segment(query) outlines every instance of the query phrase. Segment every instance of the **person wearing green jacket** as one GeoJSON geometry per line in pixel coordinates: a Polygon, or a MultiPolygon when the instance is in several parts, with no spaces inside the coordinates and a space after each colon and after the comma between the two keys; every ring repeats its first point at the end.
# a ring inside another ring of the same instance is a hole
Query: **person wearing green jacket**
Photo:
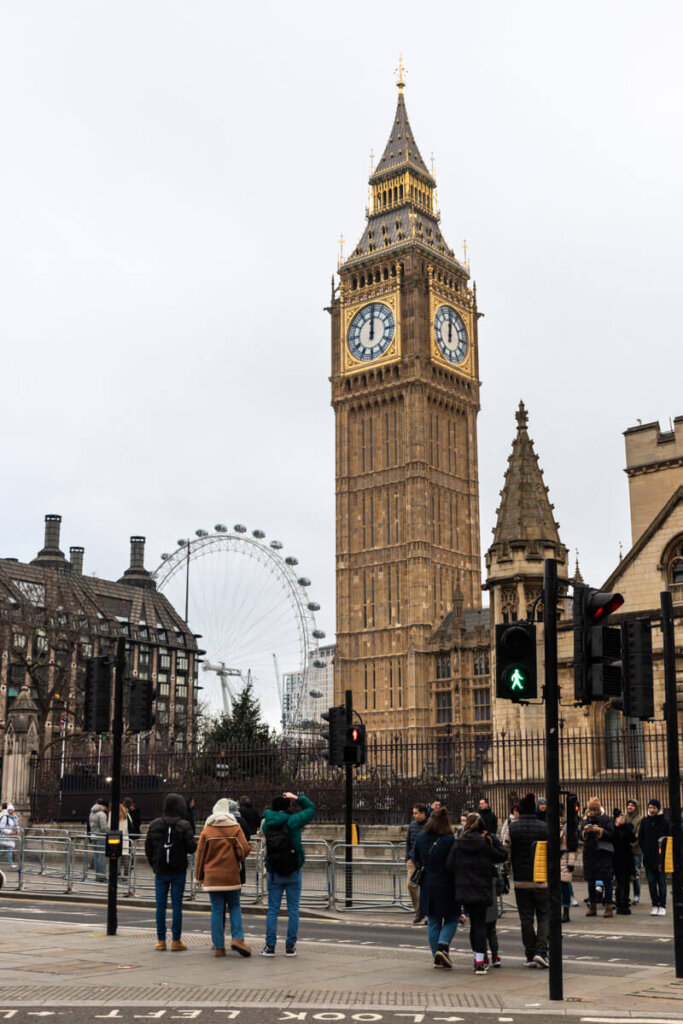
{"type": "Polygon", "coordinates": [[[304,795],[286,792],[273,799],[271,808],[266,810],[261,828],[265,838],[266,853],[265,864],[268,875],[268,908],[266,922],[266,943],[261,953],[265,957],[274,957],[277,938],[277,922],[283,895],[286,894],[288,921],[285,956],[295,956],[299,922],[299,908],[302,886],[302,869],[305,859],[301,836],[302,828],[314,818],[315,804],[304,795]],[[295,801],[301,810],[295,810],[291,801],[295,801]]]}

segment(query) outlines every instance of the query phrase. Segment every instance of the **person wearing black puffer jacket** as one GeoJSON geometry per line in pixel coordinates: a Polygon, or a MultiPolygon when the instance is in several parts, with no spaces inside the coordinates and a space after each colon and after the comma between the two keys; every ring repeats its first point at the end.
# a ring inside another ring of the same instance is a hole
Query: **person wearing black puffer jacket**
{"type": "Polygon", "coordinates": [[[182,902],[185,886],[188,857],[196,851],[197,843],[186,815],[186,801],[180,794],[168,794],[165,799],[162,816],[155,819],[149,825],[145,843],[145,853],[149,864],[155,875],[155,887],[157,942],[155,950],[166,951],[166,911],[169,889],[171,894],[172,912],[172,951],[181,951],[187,948],[181,940],[182,928],[182,902]]]}
{"type": "Polygon", "coordinates": [[[535,849],[538,841],[547,841],[548,832],[547,823],[538,819],[536,815],[535,795],[529,792],[519,803],[519,818],[511,822],[506,845],[509,851],[517,906],[521,924],[522,938],[525,950],[525,967],[549,967],[548,954],[548,896],[547,881],[535,882],[533,868],[535,849]]]}
{"type": "Polygon", "coordinates": [[[455,841],[448,856],[447,867],[454,876],[455,904],[463,907],[470,920],[470,942],[474,957],[474,972],[479,975],[487,973],[486,949],[487,943],[486,912],[493,899],[492,881],[494,874],[494,866],[507,860],[507,853],[497,836],[489,834],[486,830],[481,816],[475,812],[468,815],[461,837],[455,841]]]}

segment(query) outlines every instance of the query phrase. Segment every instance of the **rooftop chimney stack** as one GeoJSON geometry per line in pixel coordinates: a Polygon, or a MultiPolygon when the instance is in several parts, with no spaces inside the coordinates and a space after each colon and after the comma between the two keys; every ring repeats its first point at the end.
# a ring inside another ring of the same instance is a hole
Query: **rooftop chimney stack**
{"type": "Polygon", "coordinates": [[[30,563],[48,568],[61,569],[68,572],[72,569],[59,547],[62,516],[48,513],[45,517],[45,534],[44,547],[38,553],[37,557],[30,563]]]}
{"type": "Polygon", "coordinates": [[[144,560],[145,536],[131,536],[130,541],[131,546],[130,563],[130,567],[125,571],[123,577],[118,581],[120,582],[148,589],[156,589],[156,585],[150,574],[144,567],[144,560]]]}
{"type": "Polygon", "coordinates": [[[79,575],[83,575],[84,548],[80,546],[73,546],[69,548],[70,554],[70,560],[73,573],[79,575]]]}

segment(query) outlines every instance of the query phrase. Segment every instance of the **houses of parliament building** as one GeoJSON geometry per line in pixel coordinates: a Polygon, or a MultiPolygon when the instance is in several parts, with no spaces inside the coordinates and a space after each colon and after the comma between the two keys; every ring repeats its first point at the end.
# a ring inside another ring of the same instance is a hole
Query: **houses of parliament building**
{"type": "MultiPolygon", "coordinates": [[[[397,107],[384,152],[371,172],[366,226],[357,245],[339,267],[339,283],[330,299],[332,403],[335,417],[337,647],[335,657],[335,703],[349,690],[371,734],[378,739],[437,740],[453,735],[482,738],[498,731],[542,728],[542,707],[534,707],[522,722],[519,706],[495,700],[492,630],[496,623],[526,618],[542,587],[544,559],[555,558],[562,595],[571,583],[568,560],[528,427],[528,413],[522,401],[516,411],[516,423],[492,543],[485,556],[486,578],[481,573],[477,427],[480,398],[477,295],[466,264],[457,259],[440,231],[435,179],[422,158],[408,120],[402,77],[399,73],[397,107]],[[488,590],[489,607],[482,607],[482,590],[488,590]]],[[[651,590],[673,587],[678,615],[683,609],[683,508],[683,419],[668,433],[656,424],[639,425],[626,432],[634,546],[607,581],[626,596],[625,615],[655,614],[651,590]]],[[[563,601],[560,615],[560,671],[565,715],[570,723],[601,732],[610,708],[597,705],[590,710],[573,708],[571,603],[563,601]]],[[[655,653],[655,687],[661,687],[661,653],[655,653]]]]}

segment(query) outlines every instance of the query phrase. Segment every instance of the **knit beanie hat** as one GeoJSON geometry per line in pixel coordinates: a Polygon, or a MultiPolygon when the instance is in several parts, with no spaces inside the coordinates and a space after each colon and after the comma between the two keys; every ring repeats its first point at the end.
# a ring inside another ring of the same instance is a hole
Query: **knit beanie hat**
{"type": "Polygon", "coordinates": [[[535,794],[534,793],[527,793],[519,802],[519,810],[520,814],[534,814],[536,809],[535,794]]]}
{"type": "Polygon", "coordinates": [[[226,798],[220,798],[215,804],[212,811],[212,815],[223,815],[231,813],[230,805],[230,801],[226,798]]]}
{"type": "Polygon", "coordinates": [[[661,804],[659,800],[655,798],[653,798],[649,800],[649,805],[652,805],[656,807],[658,811],[661,809],[661,804]]]}
{"type": "Polygon", "coordinates": [[[588,802],[587,807],[588,812],[601,811],[601,801],[596,797],[591,797],[588,802]]]}

